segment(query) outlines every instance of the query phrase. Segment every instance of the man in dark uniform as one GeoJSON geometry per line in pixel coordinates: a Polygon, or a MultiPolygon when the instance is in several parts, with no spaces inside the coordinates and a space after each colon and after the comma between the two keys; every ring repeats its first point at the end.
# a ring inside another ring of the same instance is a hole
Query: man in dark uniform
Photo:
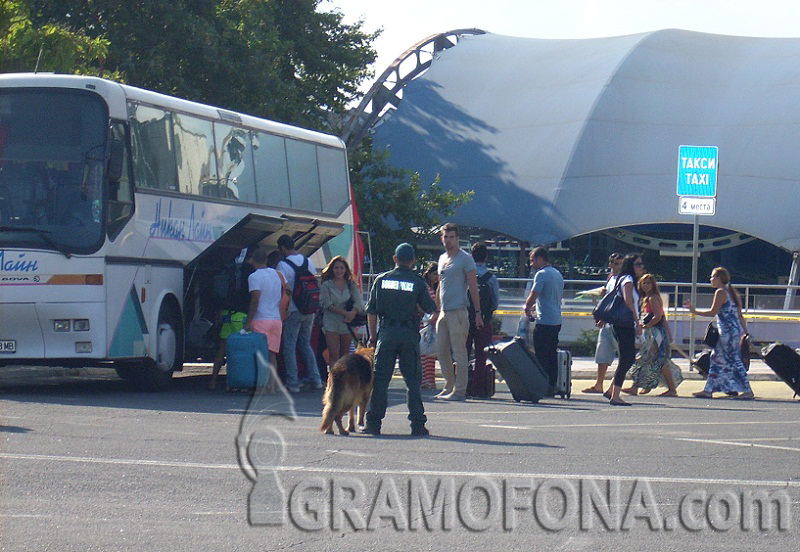
{"type": "Polygon", "coordinates": [[[421,369],[419,358],[419,334],[420,308],[427,313],[435,312],[436,306],[428,292],[424,279],[412,270],[416,254],[411,244],[403,243],[397,247],[393,258],[396,265],[395,269],[378,276],[372,287],[366,309],[370,334],[370,346],[376,346],[374,387],[367,411],[365,433],[379,435],[387,407],[388,387],[394,371],[395,362],[399,355],[400,370],[407,387],[407,400],[412,436],[426,436],[430,434],[425,426],[426,419],[420,391],[421,369]],[[381,331],[376,332],[379,318],[381,331]]]}

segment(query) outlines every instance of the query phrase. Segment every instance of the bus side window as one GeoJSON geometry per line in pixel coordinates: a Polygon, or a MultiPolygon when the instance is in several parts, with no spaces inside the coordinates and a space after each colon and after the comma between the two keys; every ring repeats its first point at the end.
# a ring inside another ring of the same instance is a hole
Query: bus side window
{"type": "Polygon", "coordinates": [[[130,173],[130,142],[127,135],[126,125],[121,122],[113,122],[110,129],[110,138],[121,142],[124,146],[124,151],[121,177],[118,182],[109,182],[107,221],[107,234],[111,240],[115,238],[133,214],[134,202],[134,197],[132,181],[130,173]]]}
{"type": "Polygon", "coordinates": [[[178,182],[181,192],[196,195],[209,195],[219,197],[213,193],[207,193],[208,186],[218,183],[217,167],[212,122],[185,114],[173,113],[172,117],[178,176],[178,182]]]}
{"type": "Polygon", "coordinates": [[[178,191],[178,177],[172,128],[172,114],[162,109],[131,103],[129,103],[128,109],[134,158],[134,171],[137,187],[173,191],[178,191]]]}

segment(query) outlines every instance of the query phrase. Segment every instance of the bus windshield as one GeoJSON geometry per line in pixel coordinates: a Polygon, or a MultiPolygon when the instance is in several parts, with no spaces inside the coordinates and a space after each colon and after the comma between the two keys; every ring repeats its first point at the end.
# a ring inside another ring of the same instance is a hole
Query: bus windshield
{"type": "Polygon", "coordinates": [[[63,253],[90,253],[98,250],[102,243],[103,231],[103,174],[108,122],[107,108],[98,95],[80,90],[0,89],[0,247],[32,247],[57,250],[63,253]]]}

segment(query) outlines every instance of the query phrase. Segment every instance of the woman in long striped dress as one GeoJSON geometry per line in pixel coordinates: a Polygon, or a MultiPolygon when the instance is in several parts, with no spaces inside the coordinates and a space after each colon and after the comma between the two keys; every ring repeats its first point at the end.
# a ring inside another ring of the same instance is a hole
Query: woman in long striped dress
{"type": "MultiPolygon", "coordinates": [[[[435,376],[436,361],[437,357],[435,354],[427,355],[421,354],[422,372],[421,388],[436,390],[437,388],[435,376]]],[[[431,297],[435,300],[435,296],[439,281],[438,268],[437,263],[431,263],[425,271],[423,275],[428,287],[428,291],[431,297]]],[[[421,322],[420,330],[425,326],[424,322],[421,322]]]]}
{"type": "Polygon", "coordinates": [[[715,267],[711,273],[710,282],[715,291],[712,307],[707,310],[697,310],[689,300],[684,303],[692,314],[708,317],[716,317],[720,337],[710,357],[710,369],[704,390],[693,394],[698,398],[711,399],[714,392],[723,392],[738,399],[751,400],[755,398],[747,375],[747,370],[742,359],[741,342],[743,335],[747,333],[746,322],[742,314],[742,304],[740,296],[730,283],[730,274],[724,267],[715,267]]]}

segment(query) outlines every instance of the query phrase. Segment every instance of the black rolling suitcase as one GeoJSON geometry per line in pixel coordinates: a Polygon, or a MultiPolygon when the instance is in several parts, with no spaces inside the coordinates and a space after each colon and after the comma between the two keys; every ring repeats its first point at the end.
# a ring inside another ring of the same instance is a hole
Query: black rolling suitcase
{"type": "Polygon", "coordinates": [[[474,367],[474,363],[470,364],[468,375],[468,383],[466,393],[467,397],[478,398],[491,398],[495,393],[495,370],[493,366],[487,362],[485,372],[482,377],[478,375],[474,367]]]}
{"type": "Polygon", "coordinates": [[[774,343],[763,348],[762,353],[764,362],[795,392],[795,397],[800,393],[800,355],[789,346],[779,343],[774,343]]]}
{"type": "Polygon", "coordinates": [[[538,361],[522,339],[516,336],[513,340],[492,345],[485,349],[489,359],[504,379],[515,401],[531,401],[535,403],[544,397],[548,396],[549,388],[548,378],[538,361]]]}

